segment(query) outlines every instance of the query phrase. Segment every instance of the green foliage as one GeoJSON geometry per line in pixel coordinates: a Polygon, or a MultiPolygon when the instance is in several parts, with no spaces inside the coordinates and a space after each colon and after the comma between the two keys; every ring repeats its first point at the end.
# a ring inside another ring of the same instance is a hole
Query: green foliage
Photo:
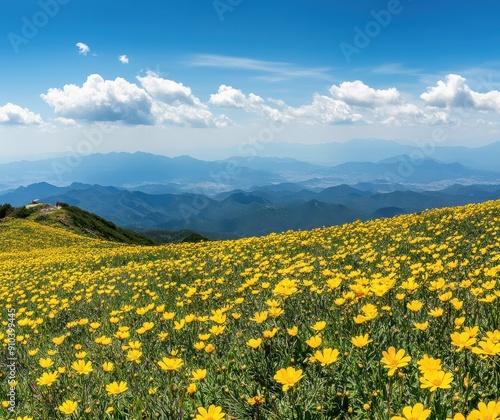
{"type": "Polygon", "coordinates": [[[10,214],[14,211],[14,207],[11,204],[7,203],[0,206],[0,219],[4,218],[10,214]]]}
{"type": "Polygon", "coordinates": [[[180,241],[182,243],[190,242],[193,243],[204,242],[209,240],[209,239],[204,237],[201,235],[197,233],[191,233],[180,241]]]}
{"type": "Polygon", "coordinates": [[[18,218],[25,219],[37,212],[36,208],[32,207],[33,208],[28,208],[24,206],[25,207],[16,208],[11,212],[10,216],[13,217],[18,218]]]}
{"type": "Polygon", "coordinates": [[[138,233],[131,230],[124,229],[117,226],[113,223],[92,213],[83,210],[78,207],[69,205],[65,203],[57,203],[63,209],[70,221],[70,226],[88,235],[111,241],[129,244],[148,245],[155,245],[157,242],[138,233]]]}

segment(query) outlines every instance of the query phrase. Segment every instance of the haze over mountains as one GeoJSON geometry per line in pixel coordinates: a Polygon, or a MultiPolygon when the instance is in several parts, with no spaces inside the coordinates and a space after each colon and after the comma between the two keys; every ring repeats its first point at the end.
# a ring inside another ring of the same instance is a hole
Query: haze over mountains
{"type": "Polygon", "coordinates": [[[311,145],[299,144],[271,143],[267,144],[259,151],[259,155],[265,157],[278,156],[319,163],[335,165],[348,162],[375,162],[401,155],[408,155],[418,159],[423,156],[446,163],[458,162],[474,168],[495,170],[500,171],[498,159],[500,155],[500,140],[482,147],[474,148],[459,146],[440,146],[434,141],[426,140],[413,144],[403,144],[393,141],[377,139],[355,139],[344,143],[335,142],[311,145]]]}
{"type": "Polygon", "coordinates": [[[321,164],[284,157],[238,157],[212,162],[202,161],[186,156],[171,158],[144,153],[117,153],[88,155],[73,161],[63,158],[16,162],[0,165],[1,203],[23,206],[35,198],[45,203],[64,202],[97,214],[123,227],[144,231],[171,231],[188,229],[216,239],[261,235],[293,229],[306,229],[419,211],[431,208],[460,205],[500,198],[500,165],[497,159],[500,142],[476,149],[457,147],[435,148],[431,156],[426,156],[423,150],[387,141],[358,141],[340,144],[305,146],[295,145],[286,151],[291,155],[299,152],[315,161],[337,159],[338,164],[321,164]],[[435,158],[444,154],[449,157],[444,162],[435,158]],[[351,155],[353,161],[341,162],[351,155]]]}
{"type": "Polygon", "coordinates": [[[454,184],[494,183],[499,181],[500,165],[500,141],[480,148],[424,146],[416,147],[383,140],[354,140],[349,142],[312,145],[288,144],[266,144],[257,156],[242,156],[210,162],[183,156],[172,158],[145,153],[114,153],[83,156],[69,154],[61,157],[36,161],[20,161],[0,165],[0,192],[43,181],[63,187],[75,182],[90,184],[108,185],[154,193],[193,192],[211,195],[234,189],[249,189],[257,185],[272,185],[289,181],[311,189],[325,188],[341,184],[351,185],[361,182],[407,185],[414,189],[441,189],[454,184]],[[274,153],[279,157],[265,157],[274,153]]]}

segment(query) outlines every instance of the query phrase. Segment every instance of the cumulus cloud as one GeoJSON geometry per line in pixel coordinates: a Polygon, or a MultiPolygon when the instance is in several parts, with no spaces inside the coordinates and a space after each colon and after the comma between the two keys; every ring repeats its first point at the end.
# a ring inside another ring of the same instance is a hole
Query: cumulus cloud
{"type": "Polygon", "coordinates": [[[259,114],[271,120],[284,122],[290,120],[290,116],[288,116],[286,110],[292,109],[282,102],[281,110],[265,103],[268,102],[279,106],[279,101],[270,100],[266,101],[261,97],[252,93],[245,95],[241,90],[225,85],[221,85],[219,88],[217,93],[210,96],[209,103],[218,107],[241,109],[246,112],[259,114]]]}
{"type": "Polygon", "coordinates": [[[154,97],[160,100],[168,103],[185,104],[193,104],[200,101],[193,96],[190,88],[185,86],[181,83],[176,82],[172,80],[162,78],[152,72],[148,72],[145,77],[139,77],[137,78],[143,87],[154,97]]]}
{"type": "Polygon", "coordinates": [[[214,121],[216,127],[219,128],[223,128],[227,127],[234,126],[234,122],[228,117],[224,114],[220,114],[222,115],[217,116],[214,121]]]}
{"type": "Polygon", "coordinates": [[[128,64],[129,62],[129,58],[125,55],[120,55],[118,58],[119,61],[123,64],[128,64]]]}
{"type": "MultiPolygon", "coordinates": [[[[456,121],[457,108],[467,107],[482,113],[500,110],[500,94],[497,90],[481,93],[473,91],[462,76],[449,75],[444,82],[440,81],[416,99],[402,94],[394,87],[381,89],[370,86],[359,80],[344,82],[332,85],[324,93],[314,93],[310,102],[291,107],[281,99],[266,98],[225,84],[220,85],[216,93],[211,94],[206,103],[196,96],[190,87],[174,80],[164,78],[150,71],[133,83],[121,78],[106,80],[97,74],[90,75],[82,86],[66,85],[61,88],[53,88],[41,95],[42,99],[53,108],[59,123],[69,125],[82,122],[107,121],[135,125],[173,125],[197,127],[224,127],[234,124],[227,116],[214,114],[215,109],[226,108],[257,115],[271,121],[304,124],[376,124],[390,126],[449,124],[456,121]]],[[[25,121],[41,122],[40,116],[27,114],[25,109],[25,121]]],[[[16,121],[14,116],[4,117],[4,121],[16,121]]]]}
{"type": "Polygon", "coordinates": [[[72,84],[66,85],[62,89],[52,88],[48,90],[47,94],[42,94],[41,98],[52,107],[58,116],[71,119],[89,121],[121,121],[131,124],[143,124],[150,125],[155,123],[152,113],[152,100],[144,90],[122,78],[117,78],[113,80],[105,80],[98,74],[89,75],[84,84],[80,87],[72,84]]]}
{"type": "Polygon", "coordinates": [[[336,123],[360,121],[361,115],[352,111],[348,104],[341,100],[317,94],[313,95],[313,100],[311,104],[301,106],[296,108],[289,106],[281,100],[271,99],[264,100],[262,97],[252,93],[245,95],[241,90],[225,85],[221,85],[216,94],[212,94],[209,101],[213,106],[240,109],[249,112],[257,113],[266,117],[270,120],[284,122],[298,121],[306,124],[323,123],[336,123]]]}
{"type": "Polygon", "coordinates": [[[79,50],[79,54],[83,55],[87,55],[87,54],[90,50],[89,46],[84,43],[80,42],[79,42],[75,45],[77,46],[79,50]]]}
{"type": "Polygon", "coordinates": [[[170,123],[182,126],[205,127],[216,125],[213,114],[205,107],[195,107],[186,105],[174,106],[164,103],[159,102],[155,104],[153,111],[158,124],[170,123]]]}
{"type": "Polygon", "coordinates": [[[154,102],[153,113],[159,123],[172,123],[178,125],[185,125],[201,127],[212,126],[224,126],[229,123],[227,117],[215,118],[207,106],[198,98],[192,94],[191,88],[172,80],[162,78],[152,72],[148,72],[146,76],[137,78],[144,89],[150,96],[154,102]]]}
{"type": "Polygon", "coordinates": [[[62,117],[58,117],[54,120],[61,124],[65,126],[74,126],[78,125],[77,121],[75,121],[75,120],[62,117]]]}
{"type": "Polygon", "coordinates": [[[363,117],[356,119],[352,121],[363,121],[369,124],[378,124],[394,126],[413,125],[417,124],[422,125],[431,125],[450,122],[450,115],[448,112],[438,111],[422,105],[409,102],[403,98],[401,94],[394,86],[387,89],[375,89],[358,80],[352,82],[348,81],[337,85],[332,85],[329,89],[331,96],[349,106],[352,112],[357,113],[363,117]]]}
{"type": "Polygon", "coordinates": [[[210,96],[209,102],[214,105],[220,107],[224,107],[246,109],[244,108],[250,109],[255,107],[259,107],[265,102],[261,97],[251,93],[247,96],[240,90],[234,88],[230,86],[222,85],[219,88],[217,93],[210,96]]]}
{"type": "Polygon", "coordinates": [[[473,106],[472,89],[465,83],[466,79],[458,75],[451,74],[446,76],[446,81],[438,81],[437,86],[429,87],[426,92],[419,96],[429,105],[443,108],[448,106],[453,107],[469,107],[473,106]]]}
{"type": "Polygon", "coordinates": [[[348,123],[357,122],[363,120],[363,116],[359,113],[353,111],[351,107],[343,101],[323,95],[318,94],[314,94],[312,103],[308,105],[304,105],[297,108],[292,108],[289,112],[294,118],[307,124],[324,123],[348,123]]]}
{"type": "Polygon", "coordinates": [[[211,95],[209,102],[212,106],[239,109],[246,112],[259,114],[273,121],[290,122],[296,122],[304,124],[348,124],[352,123],[377,124],[396,126],[420,124],[427,125],[442,123],[449,123],[451,119],[450,113],[406,101],[398,90],[393,87],[386,89],[376,89],[367,85],[360,80],[343,82],[338,85],[332,85],[328,90],[328,94],[314,93],[311,103],[296,107],[289,106],[280,99],[265,99],[253,93],[247,95],[240,90],[226,85],[221,85],[216,93],[211,95]]]}
{"type": "Polygon", "coordinates": [[[357,80],[353,82],[344,82],[337,86],[336,85],[332,85],[329,90],[330,94],[335,98],[341,100],[347,104],[361,107],[374,108],[381,105],[396,104],[401,101],[401,97],[399,91],[394,87],[384,90],[372,88],[362,82],[362,81],[357,80]]]}
{"type": "Polygon", "coordinates": [[[133,125],[159,125],[167,123],[178,125],[203,127],[210,126],[226,126],[230,124],[230,120],[224,116],[215,117],[206,105],[191,93],[191,89],[180,83],[162,78],[153,73],[149,73],[144,77],[138,77],[141,87],[122,78],[117,78],[113,80],[105,80],[98,74],[90,75],[82,86],[70,85],[65,85],[62,89],[52,88],[45,94],[40,95],[42,99],[53,108],[58,117],[65,119],[60,121],[70,120],[91,122],[100,121],[120,122],[133,125]]]}
{"type": "Polygon", "coordinates": [[[23,108],[17,105],[9,103],[0,108],[0,124],[5,125],[39,125],[43,123],[43,121],[40,115],[34,113],[27,108],[23,108]]]}
{"type": "Polygon", "coordinates": [[[273,121],[287,122],[296,121],[307,124],[322,123],[334,123],[360,121],[361,115],[352,112],[348,104],[340,100],[317,94],[313,95],[313,100],[311,104],[301,106],[297,108],[289,106],[281,100],[271,99],[265,100],[261,97],[252,93],[245,95],[241,90],[225,85],[221,85],[216,94],[212,94],[209,101],[213,106],[230,108],[241,109],[247,112],[260,114],[273,121]]]}
{"type": "Polygon", "coordinates": [[[453,74],[446,75],[445,81],[440,80],[435,87],[430,87],[420,96],[428,105],[440,108],[469,108],[481,111],[491,111],[500,112],[500,91],[493,90],[483,93],[473,91],[466,82],[465,78],[459,75],[453,74]]]}

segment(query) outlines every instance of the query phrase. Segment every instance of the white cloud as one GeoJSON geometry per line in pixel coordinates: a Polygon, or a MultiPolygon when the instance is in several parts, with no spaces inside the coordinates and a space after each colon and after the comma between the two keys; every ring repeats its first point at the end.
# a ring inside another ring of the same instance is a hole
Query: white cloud
{"type": "Polygon", "coordinates": [[[473,91],[466,82],[465,78],[459,75],[453,74],[446,75],[445,81],[439,80],[436,86],[427,88],[429,89],[419,96],[430,106],[441,108],[467,108],[482,111],[489,111],[500,112],[500,91],[493,90],[483,93],[473,91]]]}
{"type": "Polygon", "coordinates": [[[442,123],[446,124],[450,122],[450,116],[449,112],[438,111],[422,105],[410,102],[404,99],[399,91],[394,86],[387,89],[376,89],[369,86],[359,80],[352,82],[344,82],[338,85],[334,85],[330,87],[329,91],[333,97],[344,102],[352,108],[353,112],[357,112],[364,117],[356,121],[364,121],[370,124],[379,124],[391,126],[416,125],[432,125],[442,123]]]}
{"type": "Polygon", "coordinates": [[[103,121],[120,122],[133,125],[157,125],[170,124],[195,127],[226,126],[232,122],[225,116],[215,117],[206,105],[193,95],[190,88],[174,81],[161,78],[153,73],[149,73],[144,77],[138,77],[141,87],[122,78],[117,78],[113,80],[105,80],[98,74],[90,75],[81,87],[74,85],[65,85],[62,89],[52,88],[45,94],[40,95],[42,99],[53,108],[59,118],[58,122],[71,124],[71,120],[92,122],[103,121]]]}
{"type": "Polygon", "coordinates": [[[359,113],[353,111],[350,106],[343,101],[319,94],[314,94],[312,103],[308,105],[304,105],[300,107],[291,110],[291,115],[300,121],[307,124],[324,123],[349,123],[363,121],[363,116],[359,113]]]}
{"type": "Polygon", "coordinates": [[[346,104],[351,105],[370,108],[374,108],[378,106],[390,104],[397,104],[402,100],[399,91],[393,87],[385,90],[373,89],[359,80],[352,82],[342,82],[339,86],[333,85],[330,87],[329,91],[334,98],[344,101],[346,104]]]}
{"type": "Polygon", "coordinates": [[[280,99],[265,99],[252,93],[247,95],[240,90],[226,85],[221,85],[217,93],[210,96],[209,102],[212,106],[237,109],[263,116],[272,121],[291,122],[310,125],[319,124],[348,124],[357,123],[373,125],[378,124],[389,126],[446,124],[452,122],[450,113],[406,101],[398,90],[393,87],[386,89],[375,89],[358,80],[344,82],[330,87],[328,91],[331,95],[314,94],[311,103],[292,108],[280,99]]]}
{"type": "Polygon", "coordinates": [[[235,108],[244,109],[248,101],[246,97],[241,90],[235,89],[230,86],[220,85],[217,94],[211,94],[209,101],[212,105],[220,107],[235,108]]]}
{"type": "MultiPolygon", "coordinates": [[[[209,103],[215,106],[219,107],[241,109],[246,112],[259,114],[273,121],[288,121],[291,117],[287,115],[286,110],[291,108],[282,102],[284,110],[281,110],[267,105],[265,100],[259,96],[251,93],[247,96],[241,90],[225,85],[221,85],[219,88],[217,93],[210,96],[209,103]]],[[[267,101],[276,105],[280,102],[271,100],[267,101]]]]}
{"type": "Polygon", "coordinates": [[[160,102],[156,102],[153,108],[153,112],[158,124],[162,124],[169,123],[182,126],[205,127],[216,125],[213,114],[205,107],[195,107],[184,104],[178,106],[174,106],[160,102]]]}
{"type": "Polygon", "coordinates": [[[284,101],[272,99],[265,100],[261,97],[252,93],[247,96],[241,90],[225,85],[221,85],[216,94],[212,94],[209,101],[213,106],[221,107],[241,109],[247,112],[252,112],[264,116],[273,121],[287,122],[298,121],[306,124],[323,123],[334,123],[360,121],[361,115],[352,112],[349,106],[343,101],[317,94],[313,95],[313,101],[310,105],[305,105],[295,108],[287,105],[284,101]]]}
{"type": "Polygon", "coordinates": [[[90,50],[89,46],[81,42],[79,42],[75,45],[77,46],[79,50],[79,54],[86,55],[90,50]]]}
{"type": "Polygon", "coordinates": [[[375,109],[373,115],[372,113],[374,123],[378,122],[384,125],[400,127],[400,126],[413,125],[417,124],[422,125],[432,125],[440,123],[449,123],[449,114],[445,112],[435,111],[426,109],[422,109],[416,105],[411,103],[404,102],[396,105],[389,105],[375,109]]]}
{"type": "MultiPolygon", "coordinates": [[[[476,121],[479,113],[483,115],[488,111],[500,111],[500,91],[474,92],[460,75],[449,75],[445,82],[439,81],[435,87],[430,87],[417,99],[404,95],[395,87],[379,89],[370,86],[359,80],[343,82],[329,87],[325,93],[314,93],[310,102],[291,107],[281,99],[265,98],[255,93],[249,93],[225,84],[220,85],[216,93],[211,94],[207,102],[200,100],[186,84],[163,78],[151,71],[144,76],[139,76],[134,84],[122,78],[107,81],[97,74],[90,75],[82,86],[66,85],[61,89],[53,88],[40,97],[52,107],[60,124],[70,125],[82,122],[110,121],[133,125],[174,125],[188,127],[226,127],[234,124],[226,115],[216,115],[213,109],[224,108],[242,111],[272,121],[310,125],[329,124],[352,124],[377,125],[389,127],[424,126],[439,124],[456,124],[457,118],[466,119],[456,108],[470,108],[470,120],[476,121]]],[[[31,113],[31,120],[40,123],[41,117],[31,113]]],[[[16,121],[15,117],[3,118],[7,121],[16,121]]]]}
{"type": "Polygon", "coordinates": [[[154,102],[153,113],[159,123],[172,123],[178,125],[182,125],[197,126],[201,127],[225,125],[229,124],[229,120],[224,116],[219,119],[215,118],[207,106],[198,98],[192,94],[191,88],[172,80],[162,78],[152,72],[148,72],[145,77],[137,77],[142,86],[153,99],[154,102]]]}
{"type": "Polygon", "coordinates": [[[250,93],[248,97],[240,90],[230,86],[222,85],[219,88],[217,93],[210,96],[209,102],[214,105],[220,107],[238,108],[241,109],[251,110],[256,107],[260,107],[264,100],[260,96],[250,93]]]}
{"type": "Polygon", "coordinates": [[[5,125],[39,125],[43,123],[43,121],[40,115],[34,113],[27,108],[23,108],[17,105],[9,103],[0,108],[0,124],[5,125]]]}
{"type": "MultiPolygon", "coordinates": [[[[440,80],[435,87],[431,87],[416,100],[407,95],[403,95],[396,87],[381,89],[374,88],[359,80],[343,82],[328,89],[329,95],[314,93],[312,103],[294,107],[289,106],[280,99],[266,99],[254,94],[245,94],[241,90],[225,85],[220,86],[217,93],[211,95],[209,102],[212,106],[240,109],[246,112],[258,114],[272,120],[310,124],[325,123],[353,123],[380,124],[389,126],[451,124],[455,124],[458,118],[464,119],[463,115],[457,115],[457,109],[468,108],[473,116],[472,112],[500,112],[500,91],[490,90],[483,93],[472,90],[466,83],[466,79],[459,75],[449,74],[444,82],[440,80]]],[[[229,65],[259,69],[263,64],[256,62],[227,58],[229,65]]],[[[388,74],[403,70],[400,64],[385,65],[376,71],[388,74]]],[[[490,82],[482,87],[492,87],[490,82]]],[[[208,64],[212,56],[207,56],[208,64]]],[[[410,69],[415,72],[419,69],[410,69]]]]}
{"type": "Polygon", "coordinates": [[[54,120],[65,126],[74,126],[78,125],[77,121],[76,121],[72,119],[62,117],[58,117],[54,120]]]}
{"type": "Polygon", "coordinates": [[[113,80],[104,80],[98,73],[89,76],[82,87],[74,85],[65,85],[62,89],[52,88],[48,90],[47,94],[42,94],[41,98],[48,104],[53,107],[56,114],[61,117],[78,120],[91,121],[120,121],[130,124],[154,124],[154,118],[152,114],[152,100],[144,90],[122,78],[117,78],[113,80]]]}
{"type": "Polygon", "coordinates": [[[224,114],[221,114],[215,118],[215,126],[218,128],[223,128],[230,127],[234,125],[234,122],[228,117],[224,114]]]}
{"type": "Polygon", "coordinates": [[[119,61],[123,64],[128,64],[129,62],[129,58],[125,55],[120,55],[118,58],[119,61]]]}
{"type": "Polygon", "coordinates": [[[458,75],[452,74],[446,76],[446,82],[438,81],[437,86],[429,87],[426,92],[419,96],[429,105],[443,108],[448,106],[453,107],[469,107],[473,106],[472,92],[468,85],[465,82],[466,79],[458,75]]]}
{"type": "Polygon", "coordinates": [[[137,77],[143,87],[154,97],[162,101],[169,103],[173,102],[179,104],[193,104],[198,101],[196,97],[193,96],[190,88],[185,86],[181,83],[159,77],[154,72],[148,72],[145,77],[137,77]]]}

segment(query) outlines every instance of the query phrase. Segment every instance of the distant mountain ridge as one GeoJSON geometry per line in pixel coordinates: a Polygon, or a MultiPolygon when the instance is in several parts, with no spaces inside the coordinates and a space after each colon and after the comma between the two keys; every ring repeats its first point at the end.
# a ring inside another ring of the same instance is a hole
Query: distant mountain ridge
{"type": "MultiPolygon", "coordinates": [[[[288,157],[244,156],[209,162],[186,156],[171,158],[142,152],[95,154],[82,157],[77,164],[71,165],[63,158],[16,162],[0,165],[0,185],[10,188],[0,193],[0,202],[22,206],[36,199],[52,204],[64,202],[96,214],[122,227],[143,231],[153,231],[156,237],[173,238],[179,231],[203,233],[206,238],[229,238],[251,236],[296,229],[305,229],[420,211],[433,208],[466,204],[500,198],[500,163],[494,153],[500,148],[500,142],[476,149],[460,147],[437,147],[427,153],[416,153],[414,147],[393,142],[373,139],[317,145],[292,145],[287,149],[288,157]],[[499,171],[469,166],[463,162],[477,163],[482,158],[499,171]],[[351,159],[337,164],[327,163],[333,151],[337,160],[351,159]],[[438,160],[445,152],[454,157],[451,161],[438,160]],[[323,156],[325,163],[312,163],[313,158],[323,156]],[[292,159],[299,152],[300,160],[292,159]]],[[[272,153],[277,144],[267,144],[262,153],[272,153]]]]}
{"type": "MultiPolygon", "coordinates": [[[[479,149],[451,148],[450,155],[456,156],[455,160],[442,161],[438,159],[444,148],[436,148],[432,155],[416,155],[411,148],[392,142],[382,142],[383,147],[377,152],[372,152],[378,143],[373,139],[374,144],[364,141],[305,146],[302,159],[307,159],[306,149],[316,151],[331,148],[344,150],[337,158],[350,154],[350,160],[334,164],[315,164],[301,160],[260,156],[236,157],[220,161],[209,162],[186,156],[172,158],[145,153],[121,153],[93,154],[83,157],[76,163],[71,165],[63,158],[14,162],[0,165],[0,181],[4,194],[23,185],[30,185],[41,181],[60,186],[83,184],[112,185],[118,188],[141,191],[152,194],[188,192],[212,196],[224,192],[240,189],[248,191],[255,186],[269,186],[290,183],[312,190],[318,191],[330,186],[344,184],[353,185],[361,183],[382,184],[400,185],[416,190],[438,190],[454,184],[500,183],[500,163],[496,154],[497,143],[479,149]],[[485,170],[487,161],[491,163],[490,168],[485,170]],[[477,167],[464,164],[466,160],[477,167]]],[[[293,155],[295,145],[288,152],[293,155]]],[[[327,160],[328,154],[326,150],[323,156],[327,160]]],[[[266,147],[263,152],[270,152],[266,147]]]]}
{"type": "MultiPolygon", "coordinates": [[[[409,189],[386,192],[373,192],[377,188],[366,183],[362,189],[346,185],[335,186],[315,191],[302,188],[293,188],[294,184],[287,183],[266,188],[255,187],[250,191],[236,190],[210,197],[202,194],[185,193],[149,194],[139,191],[130,191],[113,187],[77,184],[65,187],[57,187],[42,182],[0,196],[0,203],[9,202],[17,206],[24,205],[28,192],[46,203],[64,202],[96,214],[111,221],[119,226],[140,231],[175,231],[186,230],[197,232],[208,238],[217,239],[253,236],[296,229],[308,229],[401,214],[418,212],[427,209],[460,205],[500,199],[500,185],[454,185],[440,191],[413,191],[409,189]],[[42,192],[52,193],[44,198],[42,192]]],[[[156,237],[162,237],[161,233],[155,232],[156,237]]]]}
{"type": "MultiPolygon", "coordinates": [[[[148,184],[178,183],[187,184],[207,183],[221,186],[226,176],[228,163],[202,161],[188,156],[182,156],[173,158],[140,152],[132,153],[112,153],[104,154],[99,153],[81,157],[77,163],[70,164],[67,159],[49,159],[37,161],[20,161],[0,165],[0,183],[7,185],[27,185],[41,180],[53,184],[66,185],[74,182],[88,184],[113,185],[120,187],[132,187],[148,184]]],[[[268,172],[239,167],[238,173],[230,173],[233,184],[245,187],[251,186],[253,181],[266,182],[279,182],[281,179],[268,172]]]]}
{"type": "Polygon", "coordinates": [[[378,139],[355,139],[341,143],[332,142],[319,144],[283,143],[269,143],[260,153],[261,157],[283,157],[285,150],[288,158],[301,160],[313,163],[336,165],[352,161],[365,162],[363,161],[377,162],[398,155],[406,155],[430,158],[447,163],[458,162],[477,169],[500,171],[500,163],[497,157],[500,156],[500,140],[477,148],[461,146],[450,146],[442,145],[430,139],[426,139],[410,144],[405,144],[394,141],[378,139]]]}

